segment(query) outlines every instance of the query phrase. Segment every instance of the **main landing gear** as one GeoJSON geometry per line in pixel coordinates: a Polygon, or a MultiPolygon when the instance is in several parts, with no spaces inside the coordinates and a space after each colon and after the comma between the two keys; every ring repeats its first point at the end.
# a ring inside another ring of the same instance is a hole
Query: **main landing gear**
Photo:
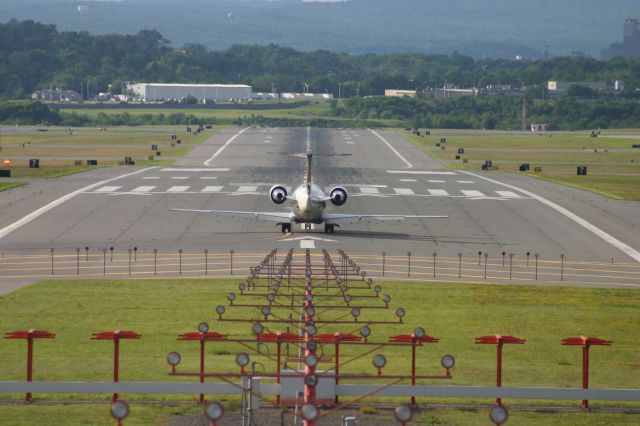
{"type": "Polygon", "coordinates": [[[325,224],[324,227],[324,232],[327,233],[334,233],[335,231],[335,227],[340,225],[332,224],[325,224]]]}
{"type": "Polygon", "coordinates": [[[281,227],[282,233],[291,233],[292,226],[291,223],[280,223],[281,227]]]}

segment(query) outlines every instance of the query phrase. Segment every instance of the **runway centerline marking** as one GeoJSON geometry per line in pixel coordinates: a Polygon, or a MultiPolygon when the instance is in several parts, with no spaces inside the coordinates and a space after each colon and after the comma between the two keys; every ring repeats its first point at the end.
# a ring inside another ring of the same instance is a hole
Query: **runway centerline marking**
{"type": "Polygon", "coordinates": [[[415,179],[399,179],[400,182],[417,182],[417,180],[415,179]]]}
{"type": "Polygon", "coordinates": [[[155,166],[146,168],[119,176],[101,181],[87,186],[65,195],[51,202],[27,215],[15,222],[1,229],[0,230],[0,239],[19,228],[31,222],[47,212],[78,195],[119,179],[128,177],[143,173],[158,168],[155,166]]]}
{"type": "Polygon", "coordinates": [[[460,170],[461,172],[484,180],[519,192],[551,208],[586,229],[614,247],[622,251],[640,263],[640,251],[637,250],[621,241],[599,228],[565,208],[547,199],[527,190],[489,178],[483,176],[475,173],[460,170]]]}
{"type": "Polygon", "coordinates": [[[442,180],[429,180],[426,182],[431,183],[446,183],[446,181],[442,180]]]}
{"type": "Polygon", "coordinates": [[[203,176],[199,177],[199,179],[204,180],[213,180],[217,179],[217,177],[209,176],[203,176]]]}
{"type": "Polygon", "coordinates": [[[456,175],[456,173],[455,172],[445,171],[421,171],[415,170],[417,171],[403,170],[387,170],[386,172],[390,174],[407,174],[412,175],[410,174],[417,175],[456,175]]]}
{"type": "Polygon", "coordinates": [[[367,129],[380,139],[383,143],[385,143],[390,150],[401,160],[408,166],[405,168],[413,168],[413,164],[408,161],[405,157],[400,154],[398,150],[391,145],[387,140],[375,131],[371,129],[367,129]]]}
{"type": "Polygon", "coordinates": [[[234,140],[243,133],[251,127],[246,127],[234,135],[207,160],[204,163],[205,166],[210,166],[212,161],[216,159],[228,145],[230,145],[233,141],[234,140]]]}
{"type": "Polygon", "coordinates": [[[458,182],[456,183],[467,184],[474,184],[474,181],[463,180],[459,180],[455,182],[458,182]]]}
{"type": "Polygon", "coordinates": [[[223,172],[230,171],[230,168],[164,168],[160,170],[163,172],[223,172]]]}

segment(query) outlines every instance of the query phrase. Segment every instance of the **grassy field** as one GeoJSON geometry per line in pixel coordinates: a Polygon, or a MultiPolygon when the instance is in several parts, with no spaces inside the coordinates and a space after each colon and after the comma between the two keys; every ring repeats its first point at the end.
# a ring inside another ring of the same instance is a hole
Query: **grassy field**
{"type": "Polygon", "coordinates": [[[193,115],[199,118],[213,120],[218,119],[223,120],[234,119],[241,117],[255,115],[261,115],[265,117],[280,118],[326,118],[330,110],[328,101],[318,101],[305,106],[293,108],[273,109],[233,109],[231,106],[227,109],[200,109],[196,108],[192,109],[150,108],[119,108],[97,109],[64,109],[63,112],[71,112],[79,114],[87,115],[93,118],[97,117],[101,112],[108,115],[115,114],[122,114],[126,113],[136,116],[146,114],[163,114],[166,116],[172,114],[178,114],[193,115]]]}
{"type": "Polygon", "coordinates": [[[473,131],[445,131],[433,130],[430,136],[417,136],[407,132],[402,133],[414,143],[419,146],[431,157],[444,161],[447,167],[474,171],[480,169],[485,160],[491,160],[500,171],[519,172],[520,163],[529,163],[531,168],[530,175],[566,185],[588,190],[616,199],[640,200],[640,149],[634,149],[631,145],[640,143],[640,134],[629,131],[611,131],[594,139],[589,132],[553,133],[546,134],[473,131]],[[577,176],[576,171],[577,166],[588,166],[588,176],[577,176]],[[466,150],[460,158],[468,160],[468,164],[455,159],[459,148],[466,150]],[[446,138],[446,143],[437,148],[441,138],[446,138]],[[541,172],[534,172],[534,167],[541,167],[541,172]]]}
{"type": "Polygon", "coordinates": [[[0,192],[25,185],[27,184],[23,182],[0,182],[0,192]]]}
{"type": "Polygon", "coordinates": [[[72,133],[63,128],[51,128],[46,132],[5,132],[2,136],[1,147],[2,158],[11,160],[12,177],[25,178],[52,178],[81,172],[95,168],[95,166],[86,166],[86,160],[98,160],[98,167],[118,164],[123,161],[125,156],[133,157],[137,165],[168,165],[175,159],[188,153],[194,146],[203,142],[216,131],[207,130],[198,134],[187,132],[185,126],[164,126],[140,129],[134,128],[118,128],[103,130],[88,128],[73,129],[72,133]],[[29,158],[40,158],[40,168],[36,169],[29,168],[29,158]],[[176,135],[176,139],[181,141],[180,145],[171,140],[171,135],[176,135]],[[159,146],[157,151],[151,150],[151,144],[159,146]],[[82,165],[77,165],[78,160],[82,165]]]}
{"type": "MultiPolygon", "coordinates": [[[[510,334],[527,339],[526,345],[505,348],[504,385],[576,387],[580,384],[580,349],[560,346],[561,338],[579,335],[593,335],[613,340],[614,346],[592,349],[592,387],[639,388],[640,384],[640,345],[633,330],[640,330],[640,293],[630,290],[463,284],[457,283],[390,282],[383,284],[383,293],[392,295],[392,308],[403,306],[408,310],[405,324],[374,326],[371,341],[385,341],[392,335],[410,332],[416,326],[424,326],[428,333],[442,339],[440,343],[419,349],[419,374],[440,374],[439,359],[445,353],[453,353],[457,361],[450,384],[471,385],[491,385],[495,379],[495,348],[472,344],[475,337],[494,333],[510,334]]],[[[112,348],[110,343],[89,340],[91,333],[114,329],[133,330],[143,334],[143,340],[123,342],[121,356],[121,379],[133,381],[159,380],[171,381],[165,359],[168,351],[179,350],[184,357],[178,371],[197,371],[197,343],[176,341],[177,334],[195,330],[199,321],[209,321],[212,330],[230,333],[232,337],[250,337],[248,325],[231,322],[220,323],[215,320],[214,307],[225,303],[225,294],[236,289],[237,280],[184,280],[63,281],[44,282],[0,297],[0,332],[31,328],[46,329],[58,334],[56,340],[37,342],[34,380],[110,380],[112,348]]],[[[23,424],[41,417],[49,424],[62,423],[66,411],[53,407],[10,407],[0,405],[0,416],[11,424],[23,424]]],[[[0,347],[0,380],[24,380],[24,342],[2,340],[0,347]]],[[[207,344],[207,364],[219,372],[236,371],[233,354],[246,350],[236,344],[207,344]]],[[[424,415],[438,418],[444,424],[484,423],[486,412],[444,411],[424,415]]],[[[390,360],[384,374],[409,374],[408,348],[379,349],[390,360]]],[[[166,408],[155,410],[136,406],[135,401],[142,396],[126,395],[141,416],[131,424],[164,423],[175,409],[166,408]]],[[[605,414],[581,415],[584,420],[581,424],[629,424],[627,420],[640,421],[640,417],[605,414]]],[[[343,366],[343,373],[375,373],[368,356],[343,366]]],[[[571,415],[535,414],[536,424],[573,424],[571,415]]],[[[256,308],[230,308],[225,316],[231,318],[258,318],[256,308]]],[[[393,312],[363,309],[361,320],[394,319],[393,312]]],[[[90,406],[73,406],[73,412],[91,424],[96,418],[90,406]]],[[[525,424],[533,418],[531,413],[511,412],[510,424],[525,424]]],[[[342,346],[342,361],[359,354],[354,347],[342,346]]],[[[271,370],[275,369],[272,361],[263,356],[251,356],[271,370]]],[[[338,330],[346,333],[355,327],[346,326],[338,330]]],[[[332,355],[332,347],[326,347],[326,355],[332,355]]],[[[229,398],[226,403],[235,405],[234,398],[229,398]]],[[[577,405],[556,402],[552,405],[577,405]]],[[[326,328],[323,333],[337,331],[326,328]]],[[[274,331],[285,330],[275,326],[274,331]]]]}

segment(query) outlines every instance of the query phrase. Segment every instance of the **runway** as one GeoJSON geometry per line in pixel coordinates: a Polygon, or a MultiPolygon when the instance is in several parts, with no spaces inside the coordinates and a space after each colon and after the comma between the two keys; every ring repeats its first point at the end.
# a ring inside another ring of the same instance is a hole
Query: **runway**
{"type": "Polygon", "coordinates": [[[415,220],[397,223],[359,224],[344,225],[333,234],[324,234],[321,225],[308,232],[295,227],[291,236],[283,236],[274,223],[168,211],[169,208],[212,209],[252,211],[287,211],[287,204],[274,205],[267,194],[271,186],[279,183],[291,189],[302,182],[304,159],[290,154],[305,152],[307,141],[307,128],[224,129],[171,166],[140,169],[114,168],[4,192],[0,206],[6,213],[0,219],[0,246],[7,256],[46,255],[51,247],[58,253],[75,254],[76,248],[90,247],[93,253],[112,246],[120,254],[135,246],[141,255],[158,251],[201,253],[204,249],[217,253],[265,253],[275,248],[344,250],[352,255],[406,257],[408,252],[417,257],[430,258],[434,252],[442,259],[477,259],[479,252],[488,253],[492,260],[513,254],[516,262],[524,262],[527,253],[549,261],[559,261],[561,255],[575,261],[640,265],[635,257],[640,244],[640,203],[607,201],[595,195],[524,177],[492,172],[479,174],[445,169],[397,132],[361,129],[310,129],[310,143],[314,153],[314,181],[325,188],[342,184],[349,192],[348,202],[342,207],[328,206],[330,212],[370,214],[449,215],[448,219],[415,220]]]}

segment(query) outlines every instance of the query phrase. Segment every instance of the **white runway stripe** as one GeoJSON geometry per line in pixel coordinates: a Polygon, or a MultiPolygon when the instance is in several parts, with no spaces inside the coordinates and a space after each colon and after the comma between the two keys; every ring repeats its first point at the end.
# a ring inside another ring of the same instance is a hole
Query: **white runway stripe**
{"type": "Polygon", "coordinates": [[[417,180],[415,179],[399,179],[400,182],[417,182],[417,180]]]}
{"type": "Polygon", "coordinates": [[[474,184],[474,181],[462,180],[458,180],[460,181],[456,181],[457,183],[466,184],[474,184]]]}
{"type": "Polygon", "coordinates": [[[408,188],[394,188],[394,190],[397,194],[402,195],[413,195],[414,193],[414,191],[408,188]]]}
{"type": "Polygon", "coordinates": [[[426,190],[432,195],[441,196],[447,196],[449,195],[447,191],[446,190],[438,189],[430,189],[426,190]]]}
{"type": "Polygon", "coordinates": [[[456,175],[456,173],[455,172],[443,171],[416,171],[396,170],[387,170],[387,173],[392,174],[404,174],[425,175],[456,175]]]}
{"type": "Polygon", "coordinates": [[[507,198],[521,198],[520,195],[517,194],[511,191],[495,191],[499,196],[507,198]]]}
{"type": "Polygon", "coordinates": [[[474,197],[485,197],[485,196],[482,192],[475,190],[461,190],[461,191],[465,196],[474,197]]]}
{"type": "Polygon", "coordinates": [[[183,176],[174,176],[169,179],[180,180],[185,180],[189,179],[189,177],[183,176]]]}
{"type": "Polygon", "coordinates": [[[95,192],[112,192],[116,191],[121,188],[123,187],[121,186],[106,186],[96,190],[95,192]]]}
{"type": "Polygon", "coordinates": [[[167,172],[223,172],[230,171],[230,168],[164,168],[160,171],[167,172]]]}
{"type": "Polygon", "coordinates": [[[131,192],[138,192],[140,193],[149,192],[156,188],[156,186],[140,186],[131,190],[131,192]]]}
{"type": "Polygon", "coordinates": [[[442,180],[429,180],[426,182],[431,183],[446,183],[446,181],[442,180]]]}
{"type": "Polygon", "coordinates": [[[213,180],[217,179],[217,177],[209,176],[203,176],[199,177],[199,179],[204,180],[213,180]]]}
{"type": "Polygon", "coordinates": [[[184,192],[188,190],[189,188],[189,186],[172,186],[166,191],[169,192],[184,192]]]}
{"type": "Polygon", "coordinates": [[[364,194],[379,194],[380,192],[378,188],[374,187],[360,187],[360,192],[364,194]]]}
{"type": "Polygon", "coordinates": [[[241,186],[238,188],[238,192],[254,192],[256,191],[258,187],[256,186],[241,186]]]}
{"type": "Polygon", "coordinates": [[[223,186],[207,186],[203,188],[201,192],[209,193],[214,192],[218,192],[222,190],[223,186]]]}

